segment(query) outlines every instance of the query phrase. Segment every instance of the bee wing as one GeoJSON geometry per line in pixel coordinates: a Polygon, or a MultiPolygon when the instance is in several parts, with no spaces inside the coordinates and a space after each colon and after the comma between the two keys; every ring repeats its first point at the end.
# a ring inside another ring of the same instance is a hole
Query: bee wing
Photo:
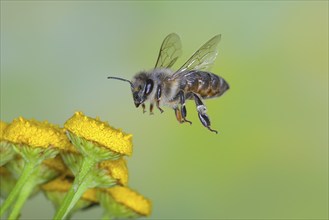
{"type": "Polygon", "coordinates": [[[160,67],[169,68],[173,66],[173,65],[182,53],[182,49],[180,37],[175,33],[170,33],[164,40],[161,46],[157,61],[155,67],[156,68],[162,68],[160,67]]]}
{"type": "Polygon", "coordinates": [[[206,70],[210,68],[213,64],[217,56],[218,52],[218,44],[221,38],[221,35],[216,35],[207,42],[197,50],[185,64],[178,70],[173,74],[171,78],[173,79],[192,70],[206,70]]]}

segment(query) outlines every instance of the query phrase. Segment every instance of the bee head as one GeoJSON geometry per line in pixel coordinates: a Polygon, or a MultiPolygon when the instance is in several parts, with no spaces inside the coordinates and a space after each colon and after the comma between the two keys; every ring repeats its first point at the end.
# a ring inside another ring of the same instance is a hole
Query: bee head
{"type": "Polygon", "coordinates": [[[132,82],[132,86],[131,88],[135,106],[138,108],[140,104],[144,103],[150,93],[152,92],[154,83],[152,79],[148,79],[150,78],[144,73],[139,73],[133,78],[132,82]]]}
{"type": "Polygon", "coordinates": [[[147,74],[143,72],[141,72],[134,77],[132,81],[129,81],[129,80],[117,77],[108,77],[108,79],[115,79],[128,82],[130,83],[132,93],[134,101],[136,108],[138,108],[140,104],[144,103],[150,93],[152,92],[154,83],[153,84],[153,80],[148,78],[147,74]]]}

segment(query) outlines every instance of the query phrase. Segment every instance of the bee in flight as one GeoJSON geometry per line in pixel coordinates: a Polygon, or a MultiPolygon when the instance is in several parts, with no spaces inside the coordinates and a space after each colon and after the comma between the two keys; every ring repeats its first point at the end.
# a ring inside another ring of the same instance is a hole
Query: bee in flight
{"type": "Polygon", "coordinates": [[[162,106],[167,106],[172,107],[179,123],[187,122],[191,124],[193,123],[187,119],[187,113],[185,105],[185,100],[194,100],[200,121],[207,128],[211,131],[217,133],[217,131],[212,129],[209,117],[206,113],[207,109],[202,100],[221,96],[229,87],[228,83],[221,77],[213,73],[206,71],[213,65],[218,53],[218,44],[222,35],[217,35],[212,38],[197,50],[187,62],[180,68],[176,71],[170,69],[182,53],[181,46],[181,40],[177,34],[171,32],[164,40],[161,46],[157,61],[155,67],[148,71],[142,71],[136,74],[131,81],[126,79],[111,76],[107,79],[115,79],[128,82],[130,84],[135,106],[137,107],[142,106],[145,113],[145,101],[149,101],[150,105],[149,112],[153,114],[154,105],[163,113],[162,106]]]}

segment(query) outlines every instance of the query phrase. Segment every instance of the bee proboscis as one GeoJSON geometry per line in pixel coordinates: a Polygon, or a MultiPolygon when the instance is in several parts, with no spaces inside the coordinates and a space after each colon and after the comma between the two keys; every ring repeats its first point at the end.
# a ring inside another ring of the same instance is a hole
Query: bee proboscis
{"type": "Polygon", "coordinates": [[[208,41],[187,60],[183,66],[176,71],[170,69],[176,61],[181,55],[181,40],[177,34],[171,32],[164,40],[161,46],[157,61],[155,66],[152,70],[138,72],[131,81],[123,78],[110,76],[108,79],[115,79],[125,81],[130,84],[134,102],[136,107],[142,106],[145,113],[145,102],[150,101],[150,114],[153,114],[154,105],[163,113],[162,106],[170,106],[174,111],[178,122],[182,123],[187,122],[191,124],[193,123],[187,119],[187,111],[185,105],[186,100],[194,100],[200,121],[207,128],[211,131],[217,133],[217,131],[212,129],[209,117],[206,113],[207,109],[202,100],[206,99],[218,97],[225,93],[229,88],[228,83],[223,78],[207,70],[213,65],[218,53],[218,44],[222,35],[216,35],[208,41]]]}

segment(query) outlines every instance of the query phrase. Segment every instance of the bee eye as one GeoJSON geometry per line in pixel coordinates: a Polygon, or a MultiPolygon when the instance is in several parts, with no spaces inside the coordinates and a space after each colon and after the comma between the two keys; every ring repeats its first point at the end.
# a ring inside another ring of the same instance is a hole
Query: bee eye
{"type": "Polygon", "coordinates": [[[148,95],[150,94],[153,88],[153,81],[149,79],[148,79],[146,83],[145,90],[145,94],[148,95]]]}

